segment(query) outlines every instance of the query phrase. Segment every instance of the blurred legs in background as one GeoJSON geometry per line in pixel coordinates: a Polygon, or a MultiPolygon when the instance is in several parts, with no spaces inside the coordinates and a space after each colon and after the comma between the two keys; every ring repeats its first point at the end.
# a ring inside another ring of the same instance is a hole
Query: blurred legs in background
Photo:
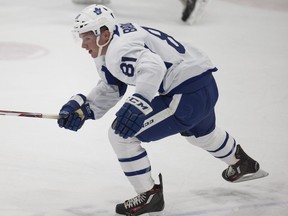
{"type": "MultiPolygon", "coordinates": [[[[205,8],[209,0],[180,0],[182,3],[184,8],[183,9],[181,20],[185,22],[189,20],[191,23],[195,22],[201,18],[203,14],[205,8]]],[[[105,5],[110,3],[112,1],[110,0],[72,0],[73,3],[80,4],[101,4],[105,5]]]]}
{"type": "Polygon", "coordinates": [[[182,21],[186,22],[188,19],[192,22],[194,22],[198,20],[202,17],[204,10],[209,0],[180,0],[182,3],[184,7],[182,14],[182,18],[181,16],[182,21]]]}

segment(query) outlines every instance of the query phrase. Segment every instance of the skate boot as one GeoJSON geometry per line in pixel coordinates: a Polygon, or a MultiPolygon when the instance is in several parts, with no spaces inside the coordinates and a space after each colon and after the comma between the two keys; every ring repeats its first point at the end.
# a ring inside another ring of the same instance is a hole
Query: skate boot
{"type": "Polygon", "coordinates": [[[123,215],[132,216],[136,216],[147,213],[154,213],[153,215],[157,215],[155,213],[159,212],[161,216],[161,212],[164,208],[163,185],[162,180],[162,176],[160,173],[159,176],[160,184],[158,185],[155,184],[153,188],[150,190],[140,194],[137,196],[131,199],[127,200],[123,203],[119,204],[117,204],[116,209],[116,213],[123,215]]]}
{"type": "Polygon", "coordinates": [[[196,3],[197,0],[187,0],[182,2],[186,5],[184,5],[184,10],[182,14],[182,18],[181,18],[183,22],[187,21],[188,17],[189,18],[195,7],[196,3]]]}
{"type": "Polygon", "coordinates": [[[267,176],[269,174],[263,170],[259,170],[259,163],[248,156],[243,150],[239,144],[236,148],[235,157],[240,160],[236,163],[237,164],[231,165],[226,169],[223,171],[222,176],[224,179],[230,182],[238,182],[250,180],[267,176]]]}

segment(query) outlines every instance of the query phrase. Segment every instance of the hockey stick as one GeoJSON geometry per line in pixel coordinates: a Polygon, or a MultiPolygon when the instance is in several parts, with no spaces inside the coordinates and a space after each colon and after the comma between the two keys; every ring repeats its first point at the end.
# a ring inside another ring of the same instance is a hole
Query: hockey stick
{"type": "Polygon", "coordinates": [[[37,118],[54,119],[58,119],[59,117],[58,115],[52,114],[46,114],[38,113],[28,112],[12,111],[4,110],[0,110],[0,115],[14,116],[19,117],[28,117],[37,118]]]}

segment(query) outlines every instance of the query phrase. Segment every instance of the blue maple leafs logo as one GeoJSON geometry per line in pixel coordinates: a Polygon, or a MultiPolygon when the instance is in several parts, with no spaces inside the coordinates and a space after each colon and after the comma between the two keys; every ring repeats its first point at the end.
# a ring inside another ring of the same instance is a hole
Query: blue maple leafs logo
{"type": "Polygon", "coordinates": [[[100,15],[102,13],[101,8],[95,8],[94,12],[98,15],[100,15]]]}

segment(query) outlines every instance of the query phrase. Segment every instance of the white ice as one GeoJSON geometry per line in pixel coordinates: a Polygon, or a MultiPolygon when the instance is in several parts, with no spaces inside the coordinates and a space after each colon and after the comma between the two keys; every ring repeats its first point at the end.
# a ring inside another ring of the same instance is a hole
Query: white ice
{"type": "MultiPolygon", "coordinates": [[[[152,173],[156,181],[159,172],[163,173],[167,216],[244,216],[269,216],[273,215],[282,216],[288,215],[288,86],[288,9],[286,0],[250,0],[218,0],[210,1],[201,20],[194,24],[180,22],[182,6],[178,0],[112,0],[110,5],[121,22],[133,21],[143,25],[155,27],[167,32],[179,40],[189,42],[207,53],[219,70],[215,75],[220,89],[220,98],[216,108],[218,125],[226,130],[237,139],[247,153],[259,161],[262,168],[271,173],[267,178],[235,184],[227,183],[222,179],[221,174],[226,165],[211,156],[207,152],[190,145],[180,136],[172,136],[160,141],[142,145],[147,149],[152,165],[152,173]]],[[[0,216],[99,216],[114,215],[114,208],[117,203],[133,197],[135,193],[126,179],[108,142],[107,131],[121,102],[99,121],[88,121],[80,131],[76,133],[59,128],[55,120],[0,116],[0,216]]],[[[74,4],[69,0],[26,0],[20,1],[0,0],[0,109],[39,112],[57,114],[61,106],[73,95],[80,92],[86,95],[99,79],[92,59],[71,37],[71,29],[74,18],[84,6],[74,4]]]]}

